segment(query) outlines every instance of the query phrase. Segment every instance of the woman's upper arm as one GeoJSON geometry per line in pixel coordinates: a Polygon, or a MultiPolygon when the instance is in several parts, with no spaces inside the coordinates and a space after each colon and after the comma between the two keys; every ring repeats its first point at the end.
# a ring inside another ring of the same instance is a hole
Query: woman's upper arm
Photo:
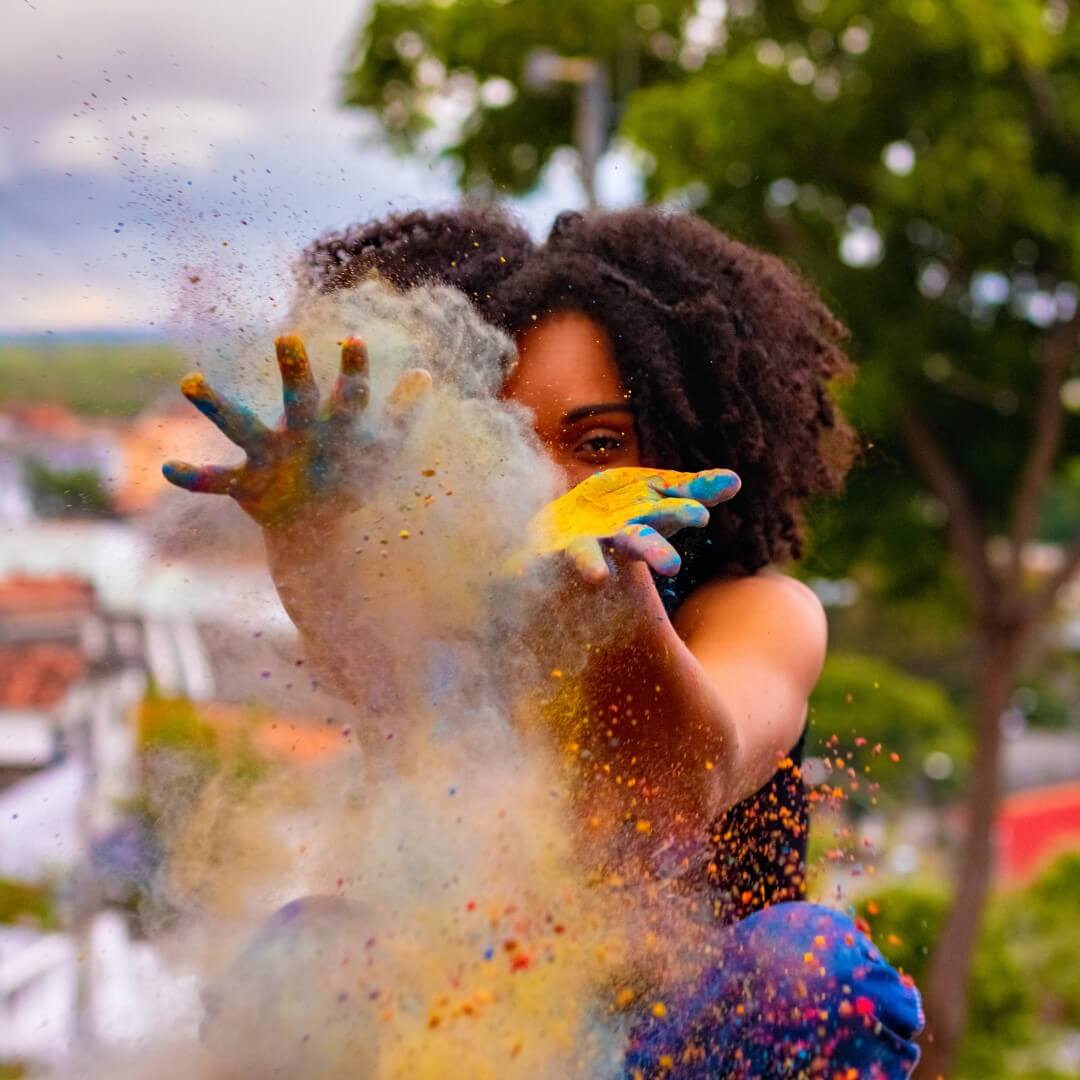
{"type": "Polygon", "coordinates": [[[739,755],[748,771],[749,794],[772,774],[778,757],[783,757],[797,741],[804,726],[808,699],[824,664],[828,627],[820,601],[808,587],[789,576],[767,572],[750,577],[711,582],[693,591],[674,618],[675,628],[716,688],[736,727],[739,755]]]}

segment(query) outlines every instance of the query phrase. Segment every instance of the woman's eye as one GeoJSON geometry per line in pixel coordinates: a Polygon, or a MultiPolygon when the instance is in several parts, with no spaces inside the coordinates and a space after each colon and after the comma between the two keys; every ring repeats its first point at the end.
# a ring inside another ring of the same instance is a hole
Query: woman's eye
{"type": "Polygon", "coordinates": [[[597,459],[604,459],[623,449],[625,444],[622,437],[613,433],[604,433],[594,435],[580,441],[574,450],[579,454],[597,459]]]}

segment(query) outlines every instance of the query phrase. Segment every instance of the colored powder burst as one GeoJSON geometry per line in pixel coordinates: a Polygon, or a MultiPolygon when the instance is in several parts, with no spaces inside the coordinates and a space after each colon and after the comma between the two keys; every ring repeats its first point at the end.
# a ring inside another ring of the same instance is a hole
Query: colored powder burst
{"type": "MultiPolygon", "coordinates": [[[[550,569],[508,579],[499,570],[524,539],[530,519],[556,493],[554,478],[522,411],[496,397],[513,346],[478,320],[458,292],[438,288],[401,295],[371,281],[350,291],[304,301],[293,313],[324,395],[336,375],[338,339],[362,333],[371,352],[371,402],[350,431],[349,512],[334,525],[292,525],[271,556],[314,665],[324,670],[348,705],[350,736],[333,759],[280,767],[242,786],[219,774],[194,791],[187,781],[153,793],[167,827],[168,856],[157,883],[157,899],[173,916],[155,940],[181,976],[199,984],[206,1007],[196,1030],[175,1019],[135,1055],[107,1063],[110,1077],[177,1075],[196,1077],[439,1077],[453,1075],[599,1077],[619,1074],[631,987],[656,984],[680,953],[699,955],[689,934],[683,950],[670,946],[676,921],[661,887],[611,875],[583,854],[560,736],[553,740],[529,717],[552,706],[552,671],[558,671],[558,712],[568,708],[588,650],[612,631],[617,613],[591,604],[538,622],[550,569]],[[433,371],[434,388],[388,456],[383,405],[401,373],[417,365],[433,371]]],[[[261,348],[205,360],[208,381],[272,423],[280,393],[274,363],[261,348]]]]}

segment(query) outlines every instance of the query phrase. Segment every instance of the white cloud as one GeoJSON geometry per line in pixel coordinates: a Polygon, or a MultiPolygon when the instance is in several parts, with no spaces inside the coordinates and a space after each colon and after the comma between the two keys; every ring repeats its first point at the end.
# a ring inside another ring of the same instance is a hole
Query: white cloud
{"type": "MultiPolygon", "coordinates": [[[[6,5],[0,47],[0,204],[0,332],[161,325],[169,321],[188,266],[200,266],[220,279],[238,318],[271,316],[288,286],[288,264],[303,245],[325,230],[397,210],[451,203],[456,197],[453,170],[446,162],[401,159],[374,140],[371,117],[336,105],[345,58],[364,15],[365,0],[195,0],[173,5],[151,0],[34,0],[6,5]]],[[[565,161],[520,209],[539,232],[558,210],[581,203],[581,188],[565,161]]],[[[616,153],[598,178],[606,201],[625,204],[639,194],[631,160],[616,153]]]]}
{"type": "Polygon", "coordinates": [[[131,104],[122,112],[85,113],[57,119],[42,133],[35,145],[32,160],[39,165],[65,170],[115,170],[122,154],[137,155],[146,166],[204,171],[213,163],[216,151],[222,142],[238,143],[252,135],[257,124],[255,117],[243,107],[209,99],[182,103],[163,101],[131,104]]]}

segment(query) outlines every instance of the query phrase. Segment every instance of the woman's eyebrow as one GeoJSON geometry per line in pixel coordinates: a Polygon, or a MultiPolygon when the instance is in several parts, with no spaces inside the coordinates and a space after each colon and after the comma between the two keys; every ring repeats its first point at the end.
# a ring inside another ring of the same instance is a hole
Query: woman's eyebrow
{"type": "Polygon", "coordinates": [[[624,412],[632,414],[634,410],[624,401],[620,402],[592,404],[580,406],[565,413],[562,419],[562,424],[570,424],[590,416],[615,412],[624,412]]]}

